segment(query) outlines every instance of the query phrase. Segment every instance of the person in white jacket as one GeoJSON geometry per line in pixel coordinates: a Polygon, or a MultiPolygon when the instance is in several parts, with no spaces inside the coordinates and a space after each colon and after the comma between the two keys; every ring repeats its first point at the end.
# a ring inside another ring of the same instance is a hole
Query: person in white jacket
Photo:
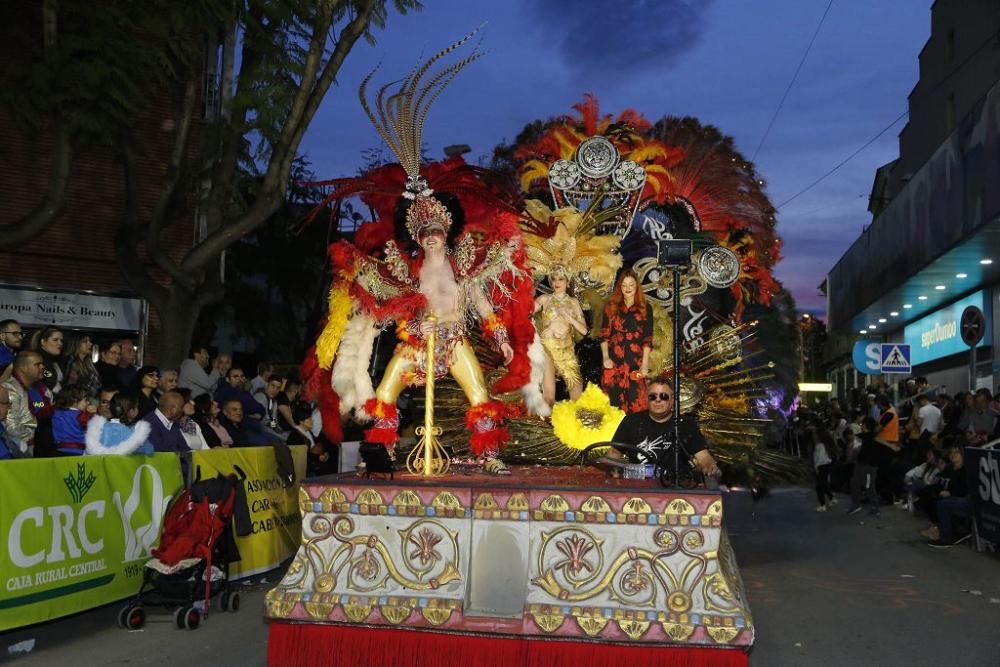
{"type": "Polygon", "coordinates": [[[213,393],[222,375],[222,371],[218,368],[218,363],[214,364],[210,371],[205,371],[209,364],[209,352],[204,346],[195,346],[191,348],[190,357],[182,362],[180,368],[177,387],[191,390],[192,399],[201,395],[213,393]]]}

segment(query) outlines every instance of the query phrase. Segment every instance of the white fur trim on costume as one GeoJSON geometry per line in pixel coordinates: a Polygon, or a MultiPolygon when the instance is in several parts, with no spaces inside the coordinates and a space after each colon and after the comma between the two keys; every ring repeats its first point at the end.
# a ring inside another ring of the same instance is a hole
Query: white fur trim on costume
{"type": "Polygon", "coordinates": [[[350,319],[345,328],[331,374],[331,385],[340,398],[340,416],[346,416],[354,409],[360,410],[366,400],[375,394],[368,372],[369,365],[375,338],[378,332],[373,319],[365,315],[358,314],[350,319]]]}
{"type": "Polygon", "coordinates": [[[141,420],[133,426],[133,432],[131,436],[114,446],[105,446],[100,443],[100,435],[107,420],[101,416],[95,415],[88,423],[86,435],[86,455],[128,455],[139,449],[148,439],[151,430],[150,423],[141,420]]]}
{"type": "Polygon", "coordinates": [[[528,350],[528,356],[531,363],[531,369],[529,382],[520,388],[527,407],[528,414],[548,417],[551,413],[551,408],[544,399],[541,389],[545,359],[545,351],[537,332],[528,350]]]}

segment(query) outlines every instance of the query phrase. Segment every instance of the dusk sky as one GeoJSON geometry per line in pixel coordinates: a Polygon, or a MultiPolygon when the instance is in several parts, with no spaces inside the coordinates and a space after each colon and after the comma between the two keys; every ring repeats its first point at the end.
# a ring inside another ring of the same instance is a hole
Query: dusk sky
{"type": "MultiPolygon", "coordinates": [[[[527,122],[567,113],[588,91],[598,97],[603,112],[616,113],[631,106],[653,121],[665,115],[692,115],[734,137],[738,148],[750,159],[754,153],[827,5],[829,0],[661,0],[609,2],[605,0],[542,1],[426,0],[424,10],[404,16],[393,13],[373,48],[361,42],[347,59],[336,87],[329,92],[301,147],[320,178],[356,174],[363,150],[382,144],[356,101],[360,80],[381,60],[379,83],[404,75],[420,57],[437,51],[485,22],[482,59],[468,67],[439,99],[429,116],[423,139],[436,159],[445,145],[464,142],[473,146],[472,161],[489,154],[497,143],[514,138],[527,122]]],[[[918,80],[918,54],[930,34],[930,0],[835,0],[794,86],[755,161],[776,206],[783,203],[870,140],[907,109],[907,96],[918,80]]],[[[826,301],[816,289],[834,263],[871,220],[866,205],[875,169],[898,156],[897,137],[905,118],[831,177],[779,210],[778,229],[786,245],[775,275],[793,292],[800,310],[823,315],[826,301]]]]}

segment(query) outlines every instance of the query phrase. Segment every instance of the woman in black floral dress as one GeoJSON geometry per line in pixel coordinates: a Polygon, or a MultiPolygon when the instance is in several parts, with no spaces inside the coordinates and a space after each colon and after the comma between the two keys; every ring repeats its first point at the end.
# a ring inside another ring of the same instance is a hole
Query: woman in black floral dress
{"type": "Polygon", "coordinates": [[[647,409],[646,380],[649,371],[648,363],[652,340],[653,320],[651,307],[647,304],[639,285],[638,277],[632,270],[625,270],[619,276],[613,293],[604,311],[604,324],[600,334],[603,363],[602,388],[609,395],[611,403],[629,413],[641,411],[647,409]]]}

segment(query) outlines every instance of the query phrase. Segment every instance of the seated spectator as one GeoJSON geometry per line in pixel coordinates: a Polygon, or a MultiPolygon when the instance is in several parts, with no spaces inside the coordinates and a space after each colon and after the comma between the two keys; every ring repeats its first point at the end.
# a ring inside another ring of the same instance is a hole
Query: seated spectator
{"type": "Polygon", "coordinates": [[[41,380],[53,395],[61,390],[64,377],[62,354],[64,343],[64,334],[56,327],[46,327],[34,333],[31,340],[31,350],[40,354],[44,363],[44,370],[41,380]]]}
{"type": "Polygon", "coordinates": [[[21,348],[23,343],[24,332],[18,321],[11,319],[0,320],[0,382],[4,382],[10,378],[13,372],[14,357],[21,348]]]}
{"type": "Polygon", "coordinates": [[[203,394],[194,399],[195,412],[194,419],[198,422],[205,440],[210,448],[219,447],[227,448],[233,445],[232,437],[226,429],[219,421],[221,409],[218,403],[208,394],[203,394]]]}
{"type": "Polygon", "coordinates": [[[9,394],[6,388],[0,385],[0,460],[6,460],[25,457],[26,453],[22,451],[15,441],[7,436],[5,421],[11,405],[9,394]]]}
{"type": "Polygon", "coordinates": [[[228,371],[225,377],[225,382],[221,384],[214,396],[215,400],[223,407],[223,415],[226,411],[225,406],[231,400],[238,400],[243,408],[242,412],[245,417],[253,417],[256,421],[264,417],[264,409],[244,387],[246,376],[241,368],[233,366],[228,371]]]}
{"type": "Polygon", "coordinates": [[[191,392],[187,389],[177,389],[176,393],[180,394],[184,400],[182,414],[177,423],[188,446],[192,451],[197,450],[208,450],[209,446],[198,423],[193,418],[195,411],[195,407],[194,402],[191,398],[191,392]]]}
{"type": "Polygon", "coordinates": [[[86,435],[86,455],[108,455],[153,454],[155,450],[149,441],[150,425],[145,421],[138,421],[138,408],[134,397],[117,393],[110,402],[110,419],[98,415],[92,418],[88,425],[86,435]]]}
{"type": "Polygon", "coordinates": [[[970,519],[972,511],[972,504],[968,496],[967,472],[964,468],[964,458],[963,449],[959,446],[952,446],[947,451],[949,464],[940,474],[934,486],[934,502],[930,504],[932,527],[921,533],[930,539],[929,546],[938,547],[949,547],[969,539],[969,533],[955,539],[955,519],[970,519]]]}
{"type": "Polygon", "coordinates": [[[219,353],[213,362],[213,368],[217,368],[220,373],[220,379],[213,389],[212,394],[220,386],[224,384],[226,376],[233,365],[232,357],[230,353],[219,353]]]}
{"type": "Polygon", "coordinates": [[[273,364],[267,361],[264,361],[257,364],[257,375],[250,382],[248,390],[256,400],[261,401],[261,397],[264,393],[268,382],[272,379],[274,371],[273,364]]]}
{"type": "Polygon", "coordinates": [[[209,354],[205,346],[195,345],[191,349],[189,358],[183,361],[180,368],[178,380],[178,387],[190,389],[193,398],[196,399],[200,396],[213,393],[222,375],[218,365],[218,359],[209,372],[207,369],[209,362],[209,354]]]}
{"type": "Polygon", "coordinates": [[[112,418],[111,409],[111,402],[114,396],[118,393],[118,389],[102,389],[100,392],[97,410],[97,414],[101,416],[107,420],[112,418]]]}
{"type": "Polygon", "coordinates": [[[82,386],[91,395],[96,395],[101,386],[100,377],[92,359],[93,344],[89,336],[83,335],[71,341],[66,359],[66,380],[64,384],[82,386]]]}
{"type": "Polygon", "coordinates": [[[55,398],[55,410],[52,417],[52,430],[57,454],[63,456],[76,456],[84,454],[86,447],[86,429],[88,423],[95,413],[91,411],[90,396],[86,388],[78,385],[70,385],[63,389],[55,398]]]}
{"type": "Polygon", "coordinates": [[[929,448],[925,455],[925,462],[907,471],[904,477],[904,486],[908,495],[907,507],[912,510],[915,506],[918,495],[924,489],[935,484],[938,477],[947,464],[947,460],[935,448],[929,448]]]}
{"type": "Polygon", "coordinates": [[[257,421],[253,419],[245,419],[242,402],[238,399],[232,398],[222,404],[222,414],[219,418],[219,422],[229,433],[232,439],[234,447],[270,445],[282,440],[273,433],[267,430],[257,421]]]}
{"type": "Polygon", "coordinates": [[[177,453],[190,451],[184,438],[176,424],[182,415],[184,401],[180,394],[173,392],[168,392],[161,397],[157,407],[154,411],[143,418],[150,426],[149,440],[156,452],[173,452],[177,453]]]}
{"type": "Polygon", "coordinates": [[[177,371],[171,370],[161,370],[157,389],[154,393],[154,395],[158,401],[160,397],[169,392],[176,390],[179,376],[177,371]]]}
{"type": "Polygon", "coordinates": [[[118,365],[121,355],[121,345],[117,342],[113,342],[100,352],[100,360],[94,364],[100,379],[100,385],[103,390],[119,390],[123,387],[119,370],[118,365]]]}
{"type": "Polygon", "coordinates": [[[287,442],[288,446],[297,445],[307,445],[307,476],[312,477],[335,473],[337,464],[325,446],[323,442],[312,435],[312,407],[305,403],[300,403],[295,406],[293,413],[294,425],[288,436],[287,442]]]}
{"type": "Polygon", "coordinates": [[[135,381],[130,390],[130,394],[135,397],[140,418],[144,418],[157,409],[158,401],[155,395],[159,382],[160,377],[158,368],[153,366],[142,366],[136,374],[135,381]]]}

